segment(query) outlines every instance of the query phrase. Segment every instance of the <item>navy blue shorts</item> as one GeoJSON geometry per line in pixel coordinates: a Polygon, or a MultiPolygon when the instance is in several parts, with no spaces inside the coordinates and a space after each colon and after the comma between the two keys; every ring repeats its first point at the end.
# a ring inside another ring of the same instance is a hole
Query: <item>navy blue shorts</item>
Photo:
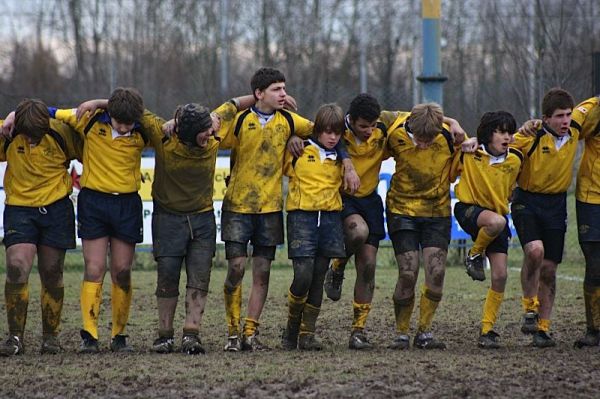
{"type": "Polygon", "coordinates": [[[369,234],[366,243],[375,247],[379,247],[379,241],[385,238],[384,217],[384,209],[382,200],[376,190],[374,192],[365,197],[360,198],[346,195],[342,195],[343,204],[342,217],[344,219],[354,214],[360,215],[365,221],[369,229],[369,234]]]}
{"type": "Polygon", "coordinates": [[[578,232],[578,238],[580,243],[585,242],[600,242],[600,204],[593,204],[576,201],[576,208],[578,232]]]}
{"type": "Polygon", "coordinates": [[[564,240],[567,224],[566,193],[552,194],[548,194],[532,193],[516,188],[511,209],[512,218],[522,247],[531,241],[542,240],[544,248],[544,258],[552,261],[559,264],[562,260],[564,245],[564,240]]]}
{"type": "Polygon", "coordinates": [[[387,212],[387,219],[388,231],[394,248],[395,254],[399,254],[413,251],[417,251],[421,248],[425,248],[432,247],[447,250],[450,241],[451,233],[451,217],[418,217],[396,214],[391,212],[387,212]]]}
{"type": "Polygon", "coordinates": [[[5,205],[3,220],[4,226],[4,244],[7,248],[12,245],[22,243],[28,243],[38,245],[43,245],[60,249],[68,249],[75,248],[75,220],[73,204],[68,196],[45,207],[32,207],[5,205]]]}
{"type": "Polygon", "coordinates": [[[283,232],[283,217],[282,212],[276,212],[261,214],[246,214],[228,211],[222,211],[221,220],[221,232],[222,240],[226,242],[236,242],[246,245],[249,241],[253,246],[268,247],[273,247],[284,243],[283,232]]]}
{"type": "MultiPolygon", "coordinates": [[[[460,225],[471,237],[474,242],[480,229],[477,224],[478,216],[484,211],[489,209],[459,202],[454,205],[454,215],[460,225]]],[[[508,220],[506,216],[504,216],[506,223],[504,230],[491,242],[486,249],[486,253],[502,253],[507,254],[511,236],[510,230],[508,224],[508,220]]]]}
{"type": "Polygon", "coordinates": [[[139,243],[143,241],[143,220],[141,199],[138,193],[117,194],[104,193],[84,188],[79,193],[77,202],[78,236],[82,239],[89,240],[104,237],[113,237],[129,243],[139,243]]]}
{"type": "Polygon", "coordinates": [[[299,210],[287,212],[287,220],[288,256],[290,259],[302,257],[313,257],[320,256],[328,258],[342,258],[346,256],[344,241],[341,212],[335,211],[304,211],[299,210]]]}

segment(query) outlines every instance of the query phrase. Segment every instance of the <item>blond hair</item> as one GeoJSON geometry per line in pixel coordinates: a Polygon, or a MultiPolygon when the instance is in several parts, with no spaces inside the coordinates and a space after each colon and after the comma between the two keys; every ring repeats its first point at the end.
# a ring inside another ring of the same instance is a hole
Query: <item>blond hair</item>
{"type": "Polygon", "coordinates": [[[319,135],[329,130],[334,132],[339,135],[343,134],[345,127],[344,114],[341,108],[336,103],[329,103],[321,106],[317,112],[313,129],[313,136],[316,140],[319,135]]]}
{"type": "Polygon", "coordinates": [[[418,139],[429,142],[431,141],[441,132],[443,123],[443,111],[440,105],[436,103],[425,103],[421,104],[417,104],[411,111],[409,119],[409,126],[411,131],[418,139]]]}

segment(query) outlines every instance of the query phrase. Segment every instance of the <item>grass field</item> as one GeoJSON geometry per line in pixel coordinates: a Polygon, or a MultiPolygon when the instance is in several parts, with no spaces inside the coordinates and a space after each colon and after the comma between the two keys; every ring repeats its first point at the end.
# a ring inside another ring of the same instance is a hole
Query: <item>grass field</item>
{"type": "MultiPolygon", "coordinates": [[[[262,319],[261,336],[273,350],[267,353],[223,353],[226,333],[222,289],[226,269],[217,266],[213,271],[209,297],[201,333],[208,354],[195,357],[181,354],[158,355],[148,352],[156,333],[157,319],[154,292],[156,276],[152,269],[151,261],[143,253],[138,260],[138,270],[134,271],[134,295],[128,333],[137,353],[130,355],[114,355],[108,349],[110,330],[110,281],[106,280],[100,323],[101,355],[78,356],[80,317],[78,300],[81,271],[70,271],[65,274],[66,293],[61,338],[65,351],[63,355],[39,356],[41,327],[39,303],[39,278],[33,273],[31,280],[31,298],[25,342],[27,353],[13,358],[0,358],[0,397],[265,397],[383,397],[398,396],[431,397],[565,397],[600,397],[600,347],[584,350],[573,349],[573,340],[585,329],[582,294],[583,265],[570,262],[560,266],[553,328],[558,344],[556,348],[541,350],[530,347],[530,339],[519,332],[520,304],[519,271],[513,266],[509,275],[509,283],[497,326],[504,346],[499,350],[485,353],[476,347],[481,308],[488,284],[471,282],[461,267],[449,267],[446,276],[445,294],[434,322],[434,332],[448,344],[448,350],[429,352],[415,349],[396,353],[386,348],[394,335],[393,311],[391,297],[397,273],[389,249],[384,249],[378,266],[374,305],[367,325],[370,337],[377,349],[367,352],[349,351],[347,344],[352,314],[351,304],[354,270],[349,266],[342,299],[334,303],[326,298],[316,331],[327,347],[320,353],[285,352],[279,349],[279,339],[286,315],[286,293],[293,276],[290,267],[278,265],[273,268],[268,301],[262,319]]],[[[177,345],[180,339],[183,309],[180,305],[176,319],[177,345]]],[[[0,333],[7,331],[5,308],[1,300],[0,317],[0,333]]],[[[78,253],[70,254],[70,269],[77,269],[78,253]]],[[[244,282],[244,304],[247,298],[250,280],[249,272],[244,282]]]]}

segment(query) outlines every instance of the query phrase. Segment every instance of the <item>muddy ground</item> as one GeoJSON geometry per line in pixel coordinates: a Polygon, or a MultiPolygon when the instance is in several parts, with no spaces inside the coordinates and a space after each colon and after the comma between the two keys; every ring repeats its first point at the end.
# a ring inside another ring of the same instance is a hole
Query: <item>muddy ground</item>
{"type": "MultiPolygon", "coordinates": [[[[540,350],[530,347],[530,339],[519,332],[520,304],[518,271],[512,270],[509,276],[509,285],[496,329],[501,335],[503,347],[495,351],[482,351],[476,347],[480,313],[487,285],[471,281],[460,267],[448,269],[445,295],[434,322],[435,333],[447,343],[448,350],[434,352],[414,349],[397,353],[386,348],[394,335],[391,295],[397,272],[389,265],[378,270],[374,306],[368,322],[369,336],[378,348],[368,352],[350,351],[347,347],[351,317],[351,297],[354,274],[352,269],[347,273],[342,301],[335,303],[326,299],[317,332],[328,348],[320,353],[285,352],[278,349],[280,333],[285,321],[285,297],[291,278],[291,269],[279,266],[273,270],[269,299],[262,318],[261,336],[274,350],[267,353],[223,353],[226,331],[221,287],[226,272],[221,268],[214,271],[201,337],[207,349],[207,355],[191,356],[181,354],[157,355],[149,352],[149,347],[155,337],[157,320],[154,295],[155,273],[150,271],[135,271],[135,289],[128,334],[138,353],[130,355],[114,355],[108,349],[110,330],[110,282],[106,279],[100,331],[103,350],[99,355],[78,355],[80,319],[78,298],[81,272],[66,273],[66,299],[61,337],[65,352],[55,356],[39,356],[41,327],[39,305],[39,279],[33,274],[31,280],[31,302],[25,341],[27,354],[11,358],[0,358],[0,397],[14,398],[27,397],[208,397],[212,398],[277,397],[435,397],[600,397],[600,347],[583,350],[573,349],[573,341],[584,329],[581,266],[561,266],[553,331],[558,347],[540,350]]],[[[6,334],[6,315],[3,300],[0,309],[0,333],[6,334]]],[[[183,306],[179,306],[176,323],[180,341],[183,306]]],[[[244,285],[244,302],[248,297],[249,272],[244,285]]]]}

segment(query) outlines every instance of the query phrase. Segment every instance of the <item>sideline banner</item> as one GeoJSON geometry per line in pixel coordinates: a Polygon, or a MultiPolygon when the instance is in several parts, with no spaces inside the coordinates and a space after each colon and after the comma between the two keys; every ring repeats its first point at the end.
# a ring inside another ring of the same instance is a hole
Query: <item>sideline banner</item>
{"type": "MultiPolygon", "coordinates": [[[[153,208],[151,193],[155,162],[154,157],[143,157],[141,163],[143,181],[139,192],[143,202],[143,220],[144,234],[143,245],[151,245],[151,219],[153,208]]],[[[217,227],[217,243],[223,243],[220,238],[221,224],[221,211],[222,203],[226,189],[225,178],[229,173],[229,156],[219,156],[217,160],[214,181],[214,210],[217,227]]],[[[378,192],[382,197],[384,204],[395,168],[395,163],[393,159],[388,159],[382,163],[378,192]]],[[[74,160],[69,168],[74,183],[73,194],[71,195],[76,211],[77,195],[79,191],[79,178],[82,172],[82,164],[74,160]]],[[[452,215],[452,225],[451,240],[465,240],[471,238],[461,227],[452,215]]],[[[3,215],[5,197],[4,186],[0,187],[0,210],[3,215]]],[[[1,162],[0,167],[0,176],[3,182],[7,162],[1,162]]],[[[509,214],[509,226],[514,238],[516,234],[512,219],[509,214]]],[[[451,188],[452,207],[457,202],[454,193],[454,183],[451,188]]],[[[0,218],[0,235],[3,235],[3,227],[2,218],[0,218]]],[[[77,237],[77,244],[81,246],[81,241],[77,237]]],[[[386,239],[389,239],[386,226],[386,239]]]]}

